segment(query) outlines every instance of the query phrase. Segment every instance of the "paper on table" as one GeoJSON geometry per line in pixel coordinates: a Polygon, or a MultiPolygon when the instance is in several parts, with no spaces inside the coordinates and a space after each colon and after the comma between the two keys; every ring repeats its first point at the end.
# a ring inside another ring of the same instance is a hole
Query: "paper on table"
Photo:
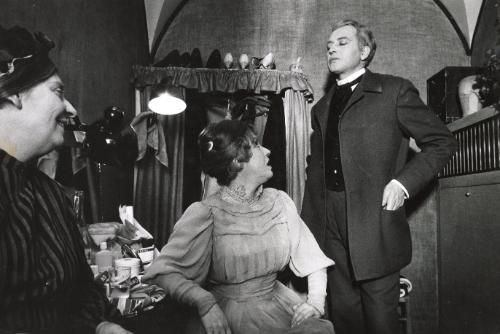
{"type": "Polygon", "coordinates": [[[123,224],[126,226],[129,224],[133,225],[135,232],[134,238],[131,240],[136,240],[141,238],[148,239],[153,239],[153,236],[145,229],[140,225],[138,221],[134,218],[133,213],[133,206],[125,206],[119,205],[119,216],[123,224]]]}

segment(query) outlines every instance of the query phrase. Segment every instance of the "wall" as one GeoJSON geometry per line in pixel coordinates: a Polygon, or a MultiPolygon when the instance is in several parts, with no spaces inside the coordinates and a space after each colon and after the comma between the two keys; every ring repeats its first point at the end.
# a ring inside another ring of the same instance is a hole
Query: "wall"
{"type": "MultiPolygon", "coordinates": [[[[104,109],[111,105],[117,105],[125,110],[127,120],[134,116],[134,88],[130,81],[132,64],[145,64],[148,59],[148,45],[143,0],[130,0],[126,1],[116,0],[97,1],[79,0],[64,1],[54,0],[0,0],[0,23],[5,27],[19,25],[35,31],[42,31],[56,43],[56,48],[51,51],[50,55],[58,67],[61,76],[65,84],[66,95],[76,108],[81,119],[89,123],[101,117],[104,109]]],[[[128,170],[119,171],[120,176],[108,179],[105,174],[100,185],[101,204],[105,213],[105,220],[117,215],[117,203],[132,203],[133,171],[131,167],[128,170]]]]}
{"type": "MultiPolygon", "coordinates": [[[[333,23],[344,18],[352,18],[365,23],[374,31],[379,47],[371,67],[374,71],[403,76],[413,81],[426,101],[426,80],[445,66],[469,66],[469,59],[465,54],[460,40],[449,21],[432,0],[320,0],[312,1],[290,0],[262,0],[244,1],[222,0],[189,0],[174,20],[162,40],[155,60],[160,60],[173,50],[190,53],[194,48],[200,48],[204,63],[215,48],[223,54],[230,51],[236,59],[240,53],[247,53],[252,56],[262,56],[270,52],[274,53],[278,69],[286,70],[300,55],[306,73],[315,91],[315,102],[323,95],[323,86],[327,78],[326,55],[326,41],[333,23]]],[[[404,272],[413,281],[412,306],[413,329],[415,333],[433,333],[437,331],[437,308],[436,223],[437,219],[435,194],[432,190],[412,200],[410,219],[414,248],[413,262],[404,272]]]]}
{"type": "Polygon", "coordinates": [[[117,105],[125,108],[128,118],[134,114],[134,89],[130,82],[132,64],[147,62],[148,50],[146,27],[143,1],[139,0],[122,1],[118,0],[95,1],[75,0],[69,1],[47,0],[2,0],[0,14],[0,22],[5,27],[20,25],[32,30],[43,32],[56,42],[56,48],[49,53],[58,66],[62,78],[65,83],[67,97],[77,109],[83,121],[90,122],[101,116],[104,108],[110,105],[117,105]]]}
{"type": "Polygon", "coordinates": [[[159,60],[174,49],[184,52],[191,52],[193,48],[199,48],[204,62],[215,48],[223,54],[230,51],[235,57],[242,53],[247,53],[252,56],[262,56],[272,51],[275,55],[277,67],[284,70],[300,56],[315,91],[316,102],[323,94],[322,89],[327,76],[326,58],[326,41],[333,23],[343,18],[353,18],[365,23],[372,28],[379,44],[379,48],[371,67],[375,71],[390,73],[406,77],[414,82],[425,100],[426,79],[440,70],[443,66],[456,66],[467,65],[469,61],[462,48],[458,36],[445,16],[432,0],[385,0],[381,1],[373,0],[364,1],[332,0],[303,1],[299,0],[273,1],[256,0],[243,2],[226,0],[189,0],[164,36],[155,58],[159,60]]]}

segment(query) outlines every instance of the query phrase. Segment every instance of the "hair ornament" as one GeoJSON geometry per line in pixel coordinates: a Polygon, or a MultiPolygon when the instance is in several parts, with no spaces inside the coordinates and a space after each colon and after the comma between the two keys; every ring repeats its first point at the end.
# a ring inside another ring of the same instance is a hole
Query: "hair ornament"
{"type": "Polygon", "coordinates": [[[0,26],[0,77],[13,73],[16,69],[16,61],[30,59],[31,57],[31,61],[39,56],[43,57],[47,56],[49,50],[55,46],[54,42],[41,32],[37,32],[33,34],[26,29],[16,26],[9,29],[5,29],[0,26]]]}
{"type": "Polygon", "coordinates": [[[33,57],[33,55],[28,55],[24,57],[11,58],[13,59],[9,62],[6,62],[6,63],[0,66],[0,77],[13,73],[15,69],[15,64],[14,66],[15,61],[23,59],[27,59],[33,57]]]}
{"type": "Polygon", "coordinates": [[[207,142],[208,146],[207,151],[211,151],[212,150],[214,145],[213,140],[212,142],[211,140],[207,142]]]}

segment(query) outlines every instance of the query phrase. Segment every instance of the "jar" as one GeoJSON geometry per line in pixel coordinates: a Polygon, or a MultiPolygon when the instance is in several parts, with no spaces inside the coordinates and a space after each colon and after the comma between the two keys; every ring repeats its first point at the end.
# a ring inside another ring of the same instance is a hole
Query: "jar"
{"type": "Polygon", "coordinates": [[[130,276],[133,277],[138,276],[140,271],[140,259],[136,258],[123,258],[121,259],[116,259],[115,262],[115,269],[116,271],[120,271],[120,267],[125,267],[130,268],[130,276]]]}
{"type": "Polygon", "coordinates": [[[473,86],[476,82],[476,75],[472,75],[464,78],[459,82],[458,88],[458,92],[460,103],[462,110],[463,118],[482,109],[482,106],[479,95],[479,89],[474,89],[473,86]]]}

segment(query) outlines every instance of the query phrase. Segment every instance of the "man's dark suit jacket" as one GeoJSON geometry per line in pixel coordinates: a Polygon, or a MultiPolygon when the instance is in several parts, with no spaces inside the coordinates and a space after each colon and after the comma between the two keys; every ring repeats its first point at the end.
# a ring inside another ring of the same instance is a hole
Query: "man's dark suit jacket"
{"type": "MultiPolygon", "coordinates": [[[[393,178],[402,183],[411,197],[418,193],[426,184],[434,178],[447,161],[456,148],[456,141],[443,123],[422,102],[415,87],[407,80],[393,76],[373,73],[367,70],[341,114],[339,124],[340,151],[346,191],[346,199],[349,252],[356,281],[380,277],[400,270],[411,261],[411,238],[404,207],[394,211],[384,210],[381,205],[384,187],[393,178]],[[414,138],[421,151],[407,162],[410,136],[414,138]]],[[[311,159],[307,171],[307,177],[302,212],[302,216],[321,246],[325,251],[326,220],[324,154],[324,141],[330,102],[335,88],[333,87],[312,109],[311,159]]]]}

